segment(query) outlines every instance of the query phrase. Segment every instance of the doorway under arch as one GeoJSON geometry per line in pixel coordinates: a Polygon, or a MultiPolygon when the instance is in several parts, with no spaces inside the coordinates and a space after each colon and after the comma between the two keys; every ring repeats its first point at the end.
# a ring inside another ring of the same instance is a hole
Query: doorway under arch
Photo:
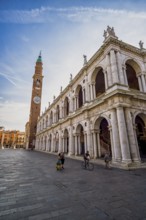
{"type": "Polygon", "coordinates": [[[101,153],[101,157],[103,157],[107,151],[112,157],[111,145],[110,134],[110,132],[108,127],[108,123],[106,119],[104,118],[103,118],[100,123],[100,141],[101,153]]]}
{"type": "Polygon", "coordinates": [[[140,115],[137,115],[135,119],[135,123],[137,126],[136,132],[137,136],[138,145],[139,147],[140,157],[142,158],[146,158],[146,140],[145,125],[144,121],[141,116],[140,118],[140,115]]]}

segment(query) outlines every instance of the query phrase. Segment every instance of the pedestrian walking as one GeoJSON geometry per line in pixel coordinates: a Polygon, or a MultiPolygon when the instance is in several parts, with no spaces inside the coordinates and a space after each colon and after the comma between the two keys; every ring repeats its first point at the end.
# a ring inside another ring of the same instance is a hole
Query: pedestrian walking
{"type": "Polygon", "coordinates": [[[108,152],[106,152],[104,158],[105,164],[105,168],[110,168],[110,164],[109,166],[110,160],[110,156],[108,152]]]}
{"type": "Polygon", "coordinates": [[[64,154],[65,153],[61,152],[60,157],[61,159],[62,169],[64,169],[64,165],[65,159],[64,154]]]}
{"type": "Polygon", "coordinates": [[[57,170],[61,170],[62,168],[61,155],[61,153],[58,154],[58,159],[56,164],[56,168],[57,170]]]}

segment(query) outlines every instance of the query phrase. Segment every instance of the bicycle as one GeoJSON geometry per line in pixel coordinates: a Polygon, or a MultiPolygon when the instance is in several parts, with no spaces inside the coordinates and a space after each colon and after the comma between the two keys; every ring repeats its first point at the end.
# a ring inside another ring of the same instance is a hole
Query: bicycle
{"type": "Polygon", "coordinates": [[[82,161],[81,163],[81,167],[84,169],[92,171],[93,169],[94,171],[94,164],[88,161],[87,160],[85,165],[85,161],[82,161]]]}

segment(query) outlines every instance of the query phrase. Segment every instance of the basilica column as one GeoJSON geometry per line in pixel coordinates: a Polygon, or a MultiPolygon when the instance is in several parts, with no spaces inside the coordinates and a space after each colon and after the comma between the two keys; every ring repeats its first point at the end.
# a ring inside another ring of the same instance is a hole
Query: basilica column
{"type": "MultiPolygon", "coordinates": [[[[90,90],[88,84],[88,82],[86,82],[85,85],[85,90],[86,102],[90,101],[90,90]]],[[[86,80],[87,81],[88,81],[87,77],[86,80]]]]}
{"type": "Polygon", "coordinates": [[[79,133],[77,137],[79,138],[77,138],[78,140],[78,144],[77,147],[78,145],[77,151],[80,156],[81,152],[81,138],[79,137],[81,137],[79,133]]]}
{"type": "Polygon", "coordinates": [[[93,101],[96,97],[95,84],[95,81],[92,85],[93,93],[93,101]]]}
{"type": "Polygon", "coordinates": [[[143,92],[146,92],[146,83],[145,78],[143,73],[142,72],[141,76],[143,88],[143,92]]]}
{"type": "Polygon", "coordinates": [[[91,82],[90,86],[90,90],[91,98],[91,102],[93,99],[93,84],[91,82]]]}
{"type": "Polygon", "coordinates": [[[79,96],[75,95],[75,110],[79,109],[78,108],[78,97],[79,96]]]}
{"type": "Polygon", "coordinates": [[[93,157],[93,152],[94,148],[93,150],[93,145],[91,145],[91,135],[90,126],[90,122],[88,118],[87,123],[87,149],[90,153],[91,157],[93,157]]]}
{"type": "Polygon", "coordinates": [[[92,99],[91,90],[91,84],[88,85],[89,89],[89,101],[93,100],[92,99]]]}
{"type": "Polygon", "coordinates": [[[117,124],[118,124],[117,122],[116,109],[111,109],[111,120],[112,130],[113,140],[112,138],[113,143],[114,159],[116,161],[120,161],[121,159],[121,154],[120,143],[118,129],[117,124]]]}
{"type": "Polygon", "coordinates": [[[82,90],[83,100],[83,106],[85,102],[85,88],[83,86],[82,90]]]}
{"type": "Polygon", "coordinates": [[[78,150],[78,143],[77,132],[75,135],[75,156],[78,155],[77,148],[78,150]]]}
{"type": "Polygon", "coordinates": [[[127,128],[129,141],[130,147],[131,157],[134,162],[140,162],[140,158],[138,146],[137,141],[137,137],[135,137],[134,133],[133,122],[132,124],[132,119],[131,115],[130,110],[129,108],[126,108],[125,111],[126,120],[127,124],[127,128]]]}
{"type": "Polygon", "coordinates": [[[106,62],[107,68],[106,66],[107,74],[107,83],[108,87],[111,87],[112,85],[112,76],[111,72],[110,59],[109,55],[107,53],[106,58],[106,62]]]}
{"type": "Polygon", "coordinates": [[[84,132],[84,150],[86,153],[87,149],[87,134],[88,133],[84,132]]]}
{"type": "Polygon", "coordinates": [[[117,117],[118,125],[119,135],[121,148],[122,158],[122,162],[126,163],[130,163],[131,162],[130,153],[128,140],[127,133],[126,125],[125,120],[124,111],[122,106],[118,106],[120,107],[117,107],[117,117]]]}
{"type": "Polygon", "coordinates": [[[69,155],[73,155],[75,151],[73,144],[73,128],[74,127],[70,126],[69,139],[69,155]]]}
{"type": "Polygon", "coordinates": [[[97,157],[97,131],[95,130],[94,129],[92,133],[93,137],[93,141],[92,145],[93,143],[94,152],[93,156],[95,160],[97,157]]]}
{"type": "Polygon", "coordinates": [[[122,65],[123,72],[124,80],[124,84],[128,86],[127,76],[126,71],[126,65],[122,65]]]}
{"type": "Polygon", "coordinates": [[[62,149],[63,147],[63,152],[65,152],[65,138],[63,134],[62,139],[62,146],[63,144],[62,149]]]}
{"type": "Polygon", "coordinates": [[[59,136],[59,144],[58,151],[61,152],[63,151],[62,144],[61,130],[60,129],[58,130],[59,136]]]}
{"type": "Polygon", "coordinates": [[[113,135],[112,126],[108,126],[108,130],[110,131],[110,137],[111,147],[112,157],[112,161],[115,162],[115,155],[114,148],[113,139],[113,135]]]}
{"type": "Polygon", "coordinates": [[[143,92],[143,88],[141,79],[141,75],[138,75],[137,79],[138,77],[138,81],[139,87],[141,92],[143,92]]]}
{"type": "Polygon", "coordinates": [[[98,129],[97,132],[97,140],[98,152],[98,156],[100,159],[101,155],[101,151],[100,140],[100,129],[98,129]]]}
{"type": "Polygon", "coordinates": [[[108,82],[107,77],[107,73],[104,69],[103,71],[104,75],[105,86],[105,90],[109,89],[108,88],[108,82]]]}
{"type": "Polygon", "coordinates": [[[113,83],[119,83],[118,73],[116,59],[115,51],[113,49],[110,51],[110,55],[111,67],[112,73],[113,83]]]}
{"type": "Polygon", "coordinates": [[[117,54],[118,68],[118,69],[120,81],[121,84],[125,84],[124,75],[122,69],[122,63],[121,58],[121,54],[118,50],[116,56],[117,54]]]}

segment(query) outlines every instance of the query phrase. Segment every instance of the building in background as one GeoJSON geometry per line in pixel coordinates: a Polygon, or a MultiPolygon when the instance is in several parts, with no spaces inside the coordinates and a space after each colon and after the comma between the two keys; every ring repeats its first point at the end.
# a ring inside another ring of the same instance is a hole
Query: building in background
{"type": "Polygon", "coordinates": [[[145,165],[144,161],[146,157],[146,49],[143,48],[143,41],[139,42],[140,49],[118,39],[113,28],[108,26],[104,33],[104,43],[88,62],[85,54],[84,59],[83,67],[73,79],[71,74],[69,85],[63,90],[61,89],[60,94],[39,118],[37,125],[37,134],[35,146],[37,150],[56,153],[63,151],[69,156],[76,158],[83,155],[88,149],[91,157],[95,159],[103,158],[106,151],[111,154],[112,164],[117,167],[127,168],[131,167],[140,167],[145,165]]]}
{"type": "Polygon", "coordinates": [[[26,149],[31,149],[35,147],[36,132],[37,124],[38,117],[40,116],[41,105],[42,87],[43,76],[42,73],[43,68],[42,67],[42,61],[41,52],[36,62],[35,71],[35,72],[33,76],[32,94],[31,99],[30,110],[29,121],[30,122],[26,123],[25,130],[26,135],[25,138],[25,145],[26,149]]]}
{"type": "Polygon", "coordinates": [[[0,148],[24,148],[24,140],[25,132],[23,132],[16,130],[5,130],[4,128],[0,128],[0,148]]]}

